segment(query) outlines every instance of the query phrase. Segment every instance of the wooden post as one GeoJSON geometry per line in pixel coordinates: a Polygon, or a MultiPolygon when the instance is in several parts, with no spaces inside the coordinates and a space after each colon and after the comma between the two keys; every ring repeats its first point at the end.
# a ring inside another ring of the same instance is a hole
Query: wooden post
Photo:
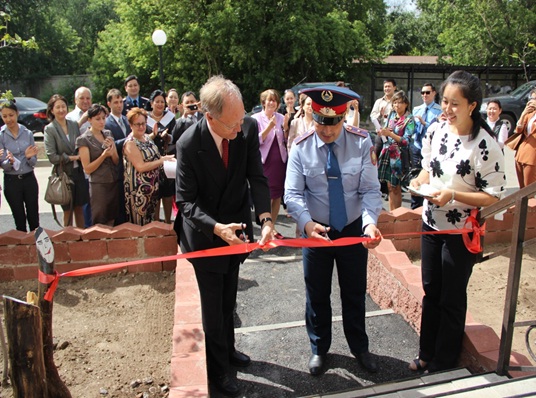
{"type": "Polygon", "coordinates": [[[10,297],[4,296],[4,302],[6,318],[6,333],[8,341],[11,370],[11,378],[14,398],[49,398],[48,394],[41,330],[41,319],[38,307],[10,297]]]}
{"type": "MultiPolygon", "coordinates": [[[[39,307],[41,311],[43,349],[48,393],[50,397],[59,398],[71,398],[72,396],[60,377],[56,366],[54,362],[53,354],[52,312],[53,308],[53,301],[48,301],[44,299],[44,295],[50,287],[51,283],[39,281],[38,288],[39,307]]],[[[35,236],[37,251],[39,259],[39,271],[47,275],[54,275],[54,251],[52,243],[46,232],[39,226],[35,232],[35,236]]]]}

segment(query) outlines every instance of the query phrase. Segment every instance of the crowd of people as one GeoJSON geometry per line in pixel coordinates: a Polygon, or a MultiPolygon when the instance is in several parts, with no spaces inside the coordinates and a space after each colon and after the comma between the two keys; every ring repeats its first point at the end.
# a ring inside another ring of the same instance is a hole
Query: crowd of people
{"type": "MultiPolygon", "coordinates": [[[[252,208],[260,231],[260,246],[272,239],[285,239],[276,227],[282,202],[296,223],[298,236],[326,241],[350,237],[369,237],[364,243],[341,247],[303,248],[303,264],[306,293],[306,327],[312,352],[307,365],[311,374],[318,377],[326,370],[331,340],[331,278],[336,265],[343,307],[343,324],[350,351],[368,372],[378,372],[377,358],[370,351],[365,325],[365,303],[368,249],[376,247],[383,237],[376,225],[382,206],[382,189],[387,193],[390,211],[402,205],[402,184],[408,185],[412,192],[412,208],[422,207],[423,232],[460,229],[473,209],[487,206],[499,200],[504,191],[505,177],[503,149],[508,135],[500,121],[501,102],[489,102],[485,121],[480,114],[482,92],[479,79],[464,71],[454,72],[441,84],[439,105],[435,85],[427,82],[421,87],[422,104],[412,108],[407,95],[398,89],[393,79],[384,80],[384,96],[377,100],[370,115],[377,134],[360,129],[359,96],[342,83],[301,90],[296,108],[296,92],[285,90],[282,103],[278,90],[268,88],[260,93],[262,112],[246,117],[241,92],[235,84],[219,75],[210,78],[201,89],[199,101],[194,93],[156,90],[147,98],[141,96],[137,77],[129,76],[124,82],[125,97],[117,88],[107,92],[107,107],[91,103],[91,91],[83,86],[75,92],[75,109],[68,114],[68,101],[60,95],[52,95],[46,109],[50,122],[44,130],[46,155],[55,168],[61,168],[72,180],[73,203],[64,207],[64,224],[82,227],[98,223],[114,226],[127,221],[141,226],[159,218],[160,202],[164,208],[163,221],[171,223],[175,211],[175,228],[182,253],[249,242],[253,237],[252,208]]],[[[467,250],[459,234],[422,235],[422,278],[424,293],[419,354],[409,365],[411,370],[432,372],[455,367],[461,348],[467,303],[467,285],[477,256],[467,250]]],[[[208,377],[211,383],[226,395],[237,396],[241,391],[230,367],[250,365],[250,358],[235,348],[233,318],[236,302],[239,268],[247,254],[192,259],[201,297],[202,317],[206,343],[208,377]]],[[[38,159],[32,133],[18,123],[16,103],[1,104],[1,115],[5,125],[0,132],[0,153],[5,193],[19,231],[34,230],[39,224],[37,200],[38,185],[33,170],[38,159]]],[[[515,128],[521,137],[516,149],[516,169],[521,187],[536,180],[535,146],[536,91],[515,128]]]]}

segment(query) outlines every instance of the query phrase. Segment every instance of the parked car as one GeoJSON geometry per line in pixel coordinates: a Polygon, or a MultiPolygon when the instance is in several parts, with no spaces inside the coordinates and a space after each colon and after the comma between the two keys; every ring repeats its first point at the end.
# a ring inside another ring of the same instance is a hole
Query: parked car
{"type": "MultiPolygon", "coordinates": [[[[44,127],[48,124],[46,113],[47,104],[35,98],[29,97],[15,97],[15,103],[19,111],[18,122],[34,133],[44,131],[44,127]]],[[[4,124],[0,118],[0,127],[4,124]]]]}
{"type": "Polygon", "coordinates": [[[506,95],[492,96],[493,97],[484,98],[482,104],[480,111],[484,118],[486,118],[486,114],[487,104],[489,100],[494,99],[501,101],[502,111],[500,118],[508,127],[510,136],[514,132],[515,126],[528,101],[532,89],[536,88],[536,80],[530,81],[520,86],[513,91],[506,95]]]}

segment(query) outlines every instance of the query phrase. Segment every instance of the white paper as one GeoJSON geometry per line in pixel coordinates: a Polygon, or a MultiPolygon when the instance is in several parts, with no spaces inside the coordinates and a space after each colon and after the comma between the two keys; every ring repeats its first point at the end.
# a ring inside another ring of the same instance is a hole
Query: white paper
{"type": "Polygon", "coordinates": [[[14,157],[14,161],[12,165],[13,169],[16,171],[18,171],[20,167],[21,163],[21,161],[14,157]]]}
{"type": "Polygon", "coordinates": [[[174,179],[176,178],[176,160],[174,159],[169,161],[164,161],[163,165],[164,167],[164,171],[167,178],[174,179]]]}
{"type": "Polygon", "coordinates": [[[376,119],[372,119],[372,122],[376,129],[376,131],[379,131],[381,128],[381,126],[378,120],[376,119]]]}
{"type": "Polygon", "coordinates": [[[418,190],[409,185],[408,189],[413,193],[419,196],[422,196],[426,198],[432,198],[433,196],[432,194],[437,192],[440,191],[436,188],[435,188],[428,184],[421,184],[418,190]]]}

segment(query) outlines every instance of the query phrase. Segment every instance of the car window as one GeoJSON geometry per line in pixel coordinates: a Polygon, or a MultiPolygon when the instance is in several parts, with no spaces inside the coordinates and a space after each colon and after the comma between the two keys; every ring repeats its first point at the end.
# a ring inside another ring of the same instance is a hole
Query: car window
{"type": "Polygon", "coordinates": [[[39,100],[34,98],[24,97],[17,97],[16,100],[16,104],[19,109],[19,110],[28,109],[46,109],[47,105],[43,102],[39,100]]]}

